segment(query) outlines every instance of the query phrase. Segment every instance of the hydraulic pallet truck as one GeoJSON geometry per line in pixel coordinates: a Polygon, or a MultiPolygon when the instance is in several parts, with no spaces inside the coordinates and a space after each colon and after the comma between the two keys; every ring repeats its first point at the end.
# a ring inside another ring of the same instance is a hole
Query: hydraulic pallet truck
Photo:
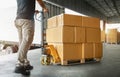
{"type": "Polygon", "coordinates": [[[53,45],[48,45],[46,42],[46,33],[45,20],[44,12],[42,11],[38,11],[40,12],[37,14],[35,14],[35,19],[39,21],[41,24],[40,28],[41,26],[41,48],[42,54],[40,60],[42,65],[46,65],[60,63],[60,59],[57,51],[54,47],[53,45]],[[39,17],[38,15],[39,14],[39,17]]]}

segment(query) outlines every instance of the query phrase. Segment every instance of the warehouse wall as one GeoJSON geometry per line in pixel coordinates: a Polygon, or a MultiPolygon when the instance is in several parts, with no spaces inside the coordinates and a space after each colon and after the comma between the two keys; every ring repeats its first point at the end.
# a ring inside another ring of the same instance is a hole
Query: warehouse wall
{"type": "Polygon", "coordinates": [[[13,41],[17,41],[17,37],[16,39],[17,35],[17,33],[16,29],[14,25],[14,21],[16,13],[15,9],[16,11],[16,8],[15,7],[12,7],[8,8],[4,8],[0,9],[0,19],[1,17],[0,22],[0,40],[8,40],[6,41],[10,40],[13,41]]]}

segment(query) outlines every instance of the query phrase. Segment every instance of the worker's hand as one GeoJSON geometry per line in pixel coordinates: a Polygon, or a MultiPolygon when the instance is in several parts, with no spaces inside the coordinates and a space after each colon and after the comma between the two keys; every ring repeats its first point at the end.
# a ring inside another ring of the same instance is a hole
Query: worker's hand
{"type": "Polygon", "coordinates": [[[43,8],[43,11],[44,13],[48,13],[49,11],[47,8],[43,8]]]}

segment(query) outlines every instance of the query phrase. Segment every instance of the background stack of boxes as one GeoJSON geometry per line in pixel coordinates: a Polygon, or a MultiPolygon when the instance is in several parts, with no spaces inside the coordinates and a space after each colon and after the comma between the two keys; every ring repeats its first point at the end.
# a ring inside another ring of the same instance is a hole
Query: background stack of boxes
{"type": "Polygon", "coordinates": [[[106,34],[104,30],[102,31],[101,32],[101,42],[105,43],[106,41],[106,34]]]}
{"type": "Polygon", "coordinates": [[[102,48],[101,37],[100,24],[100,20],[96,18],[86,17],[74,15],[64,14],[60,14],[62,15],[55,16],[51,18],[48,19],[48,23],[46,33],[46,40],[48,44],[50,44],[54,45],[54,46],[57,51],[59,55],[61,60],[61,64],[63,64],[64,65],[67,61],[72,60],[78,60],[93,59],[101,59],[102,55],[102,48]]]}
{"type": "Polygon", "coordinates": [[[109,29],[106,37],[108,38],[106,38],[107,40],[106,39],[107,43],[116,43],[114,44],[120,43],[120,32],[117,31],[117,29],[109,29]]]}

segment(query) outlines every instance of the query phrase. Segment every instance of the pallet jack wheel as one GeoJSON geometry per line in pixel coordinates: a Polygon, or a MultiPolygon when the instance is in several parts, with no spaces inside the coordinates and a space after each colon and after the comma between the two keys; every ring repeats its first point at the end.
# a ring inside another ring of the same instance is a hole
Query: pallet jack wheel
{"type": "Polygon", "coordinates": [[[44,65],[45,65],[44,58],[45,57],[41,57],[41,64],[44,65]]]}
{"type": "Polygon", "coordinates": [[[51,63],[51,56],[47,56],[46,65],[50,65],[51,63]]]}
{"type": "Polygon", "coordinates": [[[47,55],[42,55],[41,60],[41,64],[44,65],[50,65],[51,63],[51,56],[47,55]]]}

